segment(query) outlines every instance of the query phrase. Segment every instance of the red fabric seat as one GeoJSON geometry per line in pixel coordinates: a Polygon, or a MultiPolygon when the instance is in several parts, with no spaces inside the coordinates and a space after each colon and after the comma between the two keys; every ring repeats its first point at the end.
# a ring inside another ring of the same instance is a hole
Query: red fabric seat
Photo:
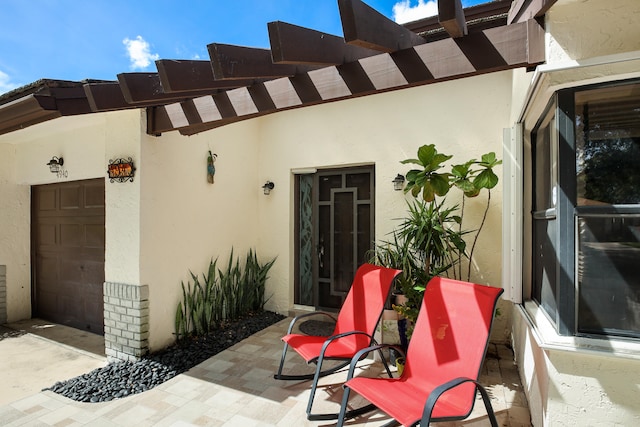
{"type": "Polygon", "coordinates": [[[348,364],[353,356],[360,350],[373,344],[375,329],[380,319],[394,279],[402,271],[363,263],[358,269],[350,289],[335,321],[335,327],[331,336],[314,336],[292,333],[294,325],[303,318],[320,314],[334,318],[331,314],[319,312],[304,314],[293,319],[289,327],[288,333],[281,339],[285,342],[279,368],[273,378],[288,380],[314,379],[307,412],[309,419],[336,419],[338,414],[326,414],[316,417],[310,414],[318,379],[322,376],[332,373],[348,364]],[[315,373],[303,375],[286,375],[282,373],[287,351],[289,347],[296,351],[307,363],[317,363],[315,373]],[[345,361],[342,365],[323,371],[322,362],[327,359],[335,359],[345,361]]]}
{"type": "Polygon", "coordinates": [[[486,391],[477,383],[487,347],[496,305],[502,289],[449,279],[436,277],[428,283],[415,327],[407,351],[404,370],[400,378],[377,378],[353,377],[354,365],[365,353],[380,345],[361,351],[353,358],[345,388],[338,427],[343,424],[350,390],[355,391],[380,409],[405,426],[426,425],[431,421],[460,420],[468,417],[473,408],[477,388],[481,394],[493,425],[497,425],[486,391]]]}

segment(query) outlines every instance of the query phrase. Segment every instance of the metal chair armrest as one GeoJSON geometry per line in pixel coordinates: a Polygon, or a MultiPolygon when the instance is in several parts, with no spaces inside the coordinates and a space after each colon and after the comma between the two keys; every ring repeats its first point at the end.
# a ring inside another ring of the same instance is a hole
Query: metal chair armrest
{"type": "Polygon", "coordinates": [[[291,322],[287,331],[287,335],[291,333],[295,324],[300,320],[309,317],[317,315],[329,317],[334,323],[338,320],[336,318],[333,314],[325,312],[317,311],[318,312],[314,312],[304,313],[299,315],[293,318],[291,322]]]}
{"type": "Polygon", "coordinates": [[[420,423],[421,426],[428,426],[431,420],[431,416],[436,403],[442,394],[449,390],[467,382],[474,382],[476,389],[480,392],[491,423],[492,427],[499,427],[493,411],[488,394],[483,386],[477,381],[473,379],[465,377],[459,377],[438,386],[430,393],[425,404],[422,417],[420,423]]]}
{"type": "Polygon", "coordinates": [[[373,351],[379,351],[385,348],[393,348],[397,350],[401,353],[403,357],[406,356],[404,350],[400,347],[396,345],[388,344],[377,344],[364,348],[359,351],[353,356],[351,360],[347,377],[347,381],[353,378],[353,377],[357,363],[365,357],[369,353],[373,351]]]}

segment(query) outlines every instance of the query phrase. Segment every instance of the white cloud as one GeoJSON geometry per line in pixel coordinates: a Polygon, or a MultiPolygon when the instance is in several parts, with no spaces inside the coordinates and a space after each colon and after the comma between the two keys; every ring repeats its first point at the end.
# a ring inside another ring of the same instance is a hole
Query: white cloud
{"type": "Polygon", "coordinates": [[[150,46],[148,42],[144,40],[141,36],[138,36],[133,40],[126,38],[122,41],[125,46],[131,63],[131,69],[143,69],[149,66],[154,61],[159,59],[159,54],[151,54],[150,50],[150,46]]]}
{"type": "Polygon", "coordinates": [[[414,6],[411,6],[411,0],[401,0],[393,6],[392,12],[394,21],[398,23],[403,23],[415,21],[424,18],[437,15],[438,12],[436,0],[418,0],[418,4],[414,6]]]}
{"type": "Polygon", "coordinates": [[[19,85],[11,82],[11,79],[9,75],[1,71],[0,72],[0,94],[2,94],[10,91],[18,87],[19,85]]]}

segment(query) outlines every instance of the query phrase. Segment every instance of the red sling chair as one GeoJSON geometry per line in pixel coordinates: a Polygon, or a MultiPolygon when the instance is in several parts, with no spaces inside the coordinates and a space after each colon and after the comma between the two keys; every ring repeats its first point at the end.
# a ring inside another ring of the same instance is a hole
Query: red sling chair
{"type": "MultiPolygon", "coordinates": [[[[311,414],[318,379],[345,367],[359,350],[375,344],[373,334],[382,314],[385,302],[389,294],[393,280],[402,271],[363,263],[357,270],[351,287],[336,319],[332,314],[321,312],[307,313],[296,317],[291,321],[287,334],[282,338],[284,346],[278,372],[274,375],[274,379],[287,380],[298,380],[313,379],[312,387],[307,410],[308,419],[317,420],[337,419],[338,414],[311,414]],[[330,317],[335,320],[335,327],[331,336],[314,336],[292,333],[295,323],[302,319],[317,314],[330,317]],[[286,354],[289,347],[296,351],[308,364],[316,363],[315,373],[302,375],[282,375],[286,354]],[[343,363],[323,371],[322,366],[324,360],[343,360],[343,363]]],[[[355,414],[367,411],[361,408],[351,412],[355,414]]],[[[385,363],[388,374],[392,375],[385,363]]]]}
{"type": "Polygon", "coordinates": [[[475,401],[476,389],[480,392],[492,426],[498,427],[488,394],[478,381],[486,350],[497,301],[504,290],[445,278],[436,277],[428,282],[420,312],[406,354],[404,371],[399,378],[375,378],[353,377],[356,363],[368,352],[381,349],[382,345],[374,346],[360,351],[353,357],[347,379],[337,426],[342,426],[345,419],[351,416],[346,412],[350,391],[353,390],[394,419],[385,426],[399,425],[428,427],[430,421],[455,421],[467,418],[471,413],[475,401]]]}

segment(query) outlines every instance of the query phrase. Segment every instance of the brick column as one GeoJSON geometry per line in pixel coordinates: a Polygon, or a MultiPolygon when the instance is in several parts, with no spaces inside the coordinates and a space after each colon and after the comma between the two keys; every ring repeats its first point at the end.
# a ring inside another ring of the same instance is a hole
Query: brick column
{"type": "Polygon", "coordinates": [[[6,323],[8,319],[7,316],[7,305],[6,282],[6,265],[0,265],[0,324],[6,323]]]}
{"type": "Polygon", "coordinates": [[[149,352],[148,342],[149,330],[149,290],[147,285],[141,286],[104,282],[104,294],[105,352],[109,361],[135,361],[149,352]]]}

